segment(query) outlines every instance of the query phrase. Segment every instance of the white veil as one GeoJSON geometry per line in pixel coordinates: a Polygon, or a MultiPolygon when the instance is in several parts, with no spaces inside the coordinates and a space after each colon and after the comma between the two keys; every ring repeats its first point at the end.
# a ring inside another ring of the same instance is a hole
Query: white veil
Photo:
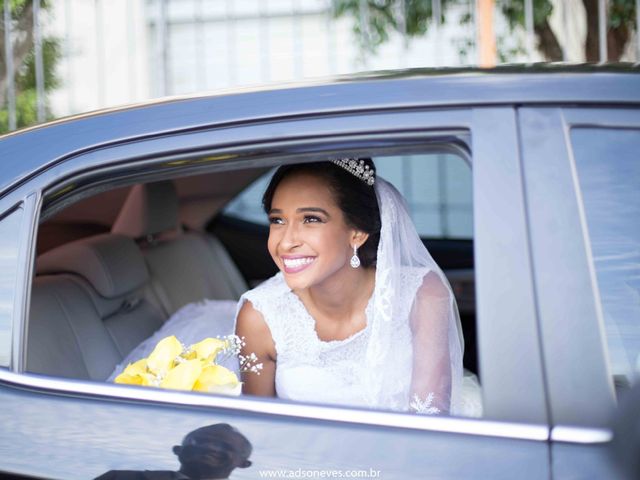
{"type": "Polygon", "coordinates": [[[368,403],[373,407],[428,413],[457,414],[461,400],[463,371],[462,358],[464,346],[459,314],[452,290],[446,278],[422,242],[410,217],[403,196],[390,184],[378,176],[374,185],[381,216],[381,232],[377,255],[373,318],[369,319],[372,329],[366,354],[365,384],[368,403]]]}

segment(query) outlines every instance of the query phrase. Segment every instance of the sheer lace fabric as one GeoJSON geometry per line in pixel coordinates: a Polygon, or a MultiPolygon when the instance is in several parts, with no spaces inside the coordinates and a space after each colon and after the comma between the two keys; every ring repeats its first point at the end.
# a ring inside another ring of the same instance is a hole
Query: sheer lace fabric
{"type": "Polygon", "coordinates": [[[377,256],[375,295],[377,299],[372,336],[367,354],[367,379],[365,383],[370,403],[393,409],[410,409],[419,413],[459,413],[462,383],[462,353],[464,348],[459,316],[453,293],[445,276],[424,245],[416,231],[403,198],[391,184],[378,177],[376,184],[376,191],[381,217],[381,236],[377,256]],[[409,368],[399,374],[390,367],[389,360],[397,354],[398,345],[387,341],[397,331],[409,331],[409,368]],[[409,285],[405,277],[409,271],[414,280],[409,285]]]}

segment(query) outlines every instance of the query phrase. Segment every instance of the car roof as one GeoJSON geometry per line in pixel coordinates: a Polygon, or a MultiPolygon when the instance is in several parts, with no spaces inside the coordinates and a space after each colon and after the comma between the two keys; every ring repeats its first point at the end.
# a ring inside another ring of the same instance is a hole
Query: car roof
{"type": "Polygon", "coordinates": [[[93,148],[165,134],[204,129],[234,124],[322,114],[409,108],[449,107],[479,105],[576,104],[640,106],[640,65],[568,66],[548,65],[508,66],[492,69],[419,69],[366,73],[300,83],[249,89],[237,89],[205,95],[168,98],[137,105],[99,111],[67,118],[0,136],[0,156],[3,174],[0,178],[0,196],[37,171],[93,148]]]}

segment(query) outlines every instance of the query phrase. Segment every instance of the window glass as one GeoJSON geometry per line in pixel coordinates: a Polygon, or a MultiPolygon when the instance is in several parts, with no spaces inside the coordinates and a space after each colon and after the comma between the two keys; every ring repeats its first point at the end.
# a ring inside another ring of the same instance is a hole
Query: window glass
{"type": "Polygon", "coordinates": [[[640,221],[640,157],[640,130],[623,130],[582,128],[573,130],[571,134],[576,165],[586,218],[606,333],[611,370],[618,386],[629,384],[640,370],[640,221]]]}
{"type": "MultiPolygon", "coordinates": [[[[393,156],[374,158],[378,174],[396,186],[405,197],[418,232],[422,237],[471,239],[473,228],[472,203],[472,179],[470,166],[459,156],[450,154],[432,154],[393,156]]],[[[262,195],[273,173],[269,172],[254,183],[226,207],[225,213],[232,216],[257,223],[267,225],[267,219],[260,207],[262,195]]]]}
{"type": "Polygon", "coordinates": [[[14,296],[17,269],[18,249],[18,234],[22,217],[22,210],[18,209],[0,220],[0,366],[6,367],[10,364],[11,350],[11,339],[14,296]]]}
{"type": "Polygon", "coordinates": [[[273,169],[255,181],[245,190],[238,196],[228,204],[224,210],[225,214],[248,221],[260,224],[268,225],[267,217],[261,207],[262,203],[262,197],[275,170],[273,169]]]}

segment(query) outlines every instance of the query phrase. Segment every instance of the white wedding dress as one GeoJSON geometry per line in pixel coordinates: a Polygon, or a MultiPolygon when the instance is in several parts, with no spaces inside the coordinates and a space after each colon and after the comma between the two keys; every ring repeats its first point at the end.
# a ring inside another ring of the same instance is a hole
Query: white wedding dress
{"type": "MultiPolygon", "coordinates": [[[[319,338],[315,329],[315,322],[297,295],[287,285],[281,272],[243,295],[237,309],[246,301],[250,301],[253,307],[261,313],[270,331],[276,347],[277,365],[275,376],[275,389],[278,397],[298,401],[373,408],[385,407],[403,411],[409,408],[412,364],[411,333],[408,325],[395,330],[388,340],[393,364],[385,366],[397,373],[398,389],[393,396],[394,401],[387,405],[372,405],[367,396],[365,381],[368,377],[367,350],[371,335],[371,320],[375,302],[375,294],[370,298],[365,311],[368,322],[364,328],[345,339],[324,341],[319,338]]],[[[464,375],[460,405],[453,413],[465,416],[480,417],[482,412],[480,392],[478,382],[472,374],[468,373],[464,375]]],[[[402,278],[404,292],[416,291],[426,272],[415,270],[405,272],[402,278]]],[[[425,410],[419,413],[439,413],[428,403],[425,410]]]]}

